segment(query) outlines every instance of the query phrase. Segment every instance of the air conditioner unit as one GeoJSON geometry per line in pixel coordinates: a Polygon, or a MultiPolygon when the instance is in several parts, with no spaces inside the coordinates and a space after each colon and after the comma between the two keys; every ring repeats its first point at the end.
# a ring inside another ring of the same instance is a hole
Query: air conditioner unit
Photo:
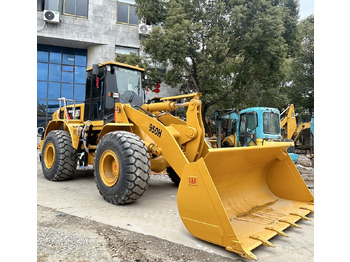
{"type": "Polygon", "coordinates": [[[46,10],[44,10],[43,13],[43,20],[48,22],[49,23],[60,23],[60,19],[59,17],[60,15],[58,11],[46,10]]]}
{"type": "Polygon", "coordinates": [[[143,24],[139,24],[139,34],[149,34],[151,32],[152,28],[152,26],[150,25],[143,24]]]}

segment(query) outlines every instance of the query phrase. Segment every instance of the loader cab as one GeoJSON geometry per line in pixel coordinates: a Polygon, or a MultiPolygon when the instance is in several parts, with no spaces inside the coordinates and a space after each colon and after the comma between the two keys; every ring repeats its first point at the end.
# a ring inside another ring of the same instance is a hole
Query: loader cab
{"type": "Polygon", "coordinates": [[[144,102],[144,96],[142,86],[142,75],[144,69],[116,62],[109,62],[98,65],[95,65],[91,68],[87,69],[87,75],[86,88],[85,103],[84,120],[103,120],[105,124],[114,121],[114,108],[116,102],[127,103],[134,107],[141,107],[144,102]],[[114,98],[108,95],[111,93],[119,93],[119,98],[114,98]]]}

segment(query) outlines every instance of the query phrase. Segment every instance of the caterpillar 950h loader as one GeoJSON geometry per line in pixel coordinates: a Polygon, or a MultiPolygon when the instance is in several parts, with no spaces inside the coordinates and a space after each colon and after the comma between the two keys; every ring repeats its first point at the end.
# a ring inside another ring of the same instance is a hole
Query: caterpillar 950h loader
{"type": "Polygon", "coordinates": [[[63,105],[54,114],[42,136],[41,145],[41,159],[44,176],[50,180],[62,180],[70,178],[77,166],[77,162],[84,165],[93,164],[97,188],[104,199],[113,204],[126,204],[134,201],[141,197],[148,185],[150,170],[158,172],[170,167],[181,179],[178,189],[177,201],[179,213],[186,228],[195,236],[201,239],[224,247],[228,250],[250,259],[258,259],[251,251],[260,245],[273,246],[269,239],[277,235],[287,235],[282,231],[290,226],[298,227],[296,222],[301,219],[309,219],[305,216],[313,211],[313,197],[286,151],[288,146],[279,146],[228,148],[210,148],[205,139],[205,133],[201,116],[201,108],[200,93],[163,98],[159,102],[151,104],[143,104],[141,82],[143,69],[114,62],[107,62],[87,69],[86,96],[85,104],[67,105],[67,99],[61,98],[63,105]],[[186,122],[169,113],[181,107],[187,107],[186,122]]]}

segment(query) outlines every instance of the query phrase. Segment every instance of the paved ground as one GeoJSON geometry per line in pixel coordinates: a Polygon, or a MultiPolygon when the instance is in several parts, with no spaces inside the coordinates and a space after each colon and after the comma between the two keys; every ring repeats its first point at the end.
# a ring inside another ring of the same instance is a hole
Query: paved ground
{"type": "MultiPolygon", "coordinates": [[[[116,241],[114,247],[123,242],[125,246],[133,246],[131,237],[129,243],[125,237],[123,241],[117,239],[119,234],[127,234],[125,229],[139,234],[133,239],[140,239],[140,236],[153,238],[141,248],[153,248],[155,254],[163,244],[165,249],[170,251],[169,244],[163,243],[176,243],[179,250],[186,255],[175,257],[177,248],[168,254],[164,251],[159,252],[165,256],[155,257],[147,257],[147,252],[139,247],[140,240],[134,246],[134,252],[140,251],[143,257],[133,257],[129,260],[118,249],[114,248],[114,257],[106,256],[106,252],[110,255],[113,249],[103,250],[103,243],[107,243],[106,234],[102,237],[90,237],[98,241],[88,245],[90,251],[73,261],[180,261],[200,261],[205,258],[209,261],[224,261],[222,257],[231,261],[242,260],[239,255],[227,251],[223,248],[200,240],[192,236],[184,226],[177,211],[176,196],[177,189],[167,176],[156,175],[151,177],[149,188],[141,198],[133,204],[124,206],[115,206],[104,201],[97,189],[91,172],[79,172],[72,180],[61,182],[50,182],[44,178],[38,161],[37,183],[38,225],[38,255],[39,261],[72,261],[59,257],[55,260],[53,254],[59,252],[54,247],[58,243],[52,243],[52,249],[40,248],[46,245],[46,236],[56,236],[60,239],[60,234],[64,234],[70,244],[61,243],[61,249],[82,249],[86,242],[80,243],[75,240],[90,230],[94,230],[92,234],[99,234],[105,230],[113,231],[115,233],[112,238],[116,241]],[[67,223],[63,223],[61,218],[70,215],[82,220],[82,224],[89,224],[85,227],[74,223],[67,229],[67,223]],[[47,217],[52,217],[60,220],[50,225],[47,217]],[[203,251],[197,258],[191,250],[196,248],[196,252],[203,251]],[[56,230],[66,230],[65,233],[56,230]],[[98,227],[103,228],[99,232],[98,227]],[[185,251],[188,247],[191,251],[185,251]]],[[[300,221],[301,229],[289,228],[285,231],[291,238],[275,237],[271,241],[277,248],[261,246],[252,251],[262,261],[296,261],[300,262],[313,260],[314,251],[313,246],[314,241],[313,234],[314,226],[313,221],[300,221]]],[[[313,219],[313,214],[308,216],[313,219]]]]}

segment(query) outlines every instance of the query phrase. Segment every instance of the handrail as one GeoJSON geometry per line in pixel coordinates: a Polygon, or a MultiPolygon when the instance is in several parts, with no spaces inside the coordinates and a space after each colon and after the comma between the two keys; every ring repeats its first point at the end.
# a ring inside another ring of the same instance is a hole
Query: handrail
{"type": "Polygon", "coordinates": [[[58,97],[59,103],[59,109],[57,115],[58,113],[58,119],[60,119],[59,116],[59,114],[61,110],[62,106],[62,102],[63,102],[64,110],[65,108],[66,117],[66,121],[68,124],[69,116],[67,108],[67,101],[69,102],[73,102],[73,119],[75,119],[75,101],[71,99],[68,99],[64,97],[60,97],[59,99],[58,97]]]}

